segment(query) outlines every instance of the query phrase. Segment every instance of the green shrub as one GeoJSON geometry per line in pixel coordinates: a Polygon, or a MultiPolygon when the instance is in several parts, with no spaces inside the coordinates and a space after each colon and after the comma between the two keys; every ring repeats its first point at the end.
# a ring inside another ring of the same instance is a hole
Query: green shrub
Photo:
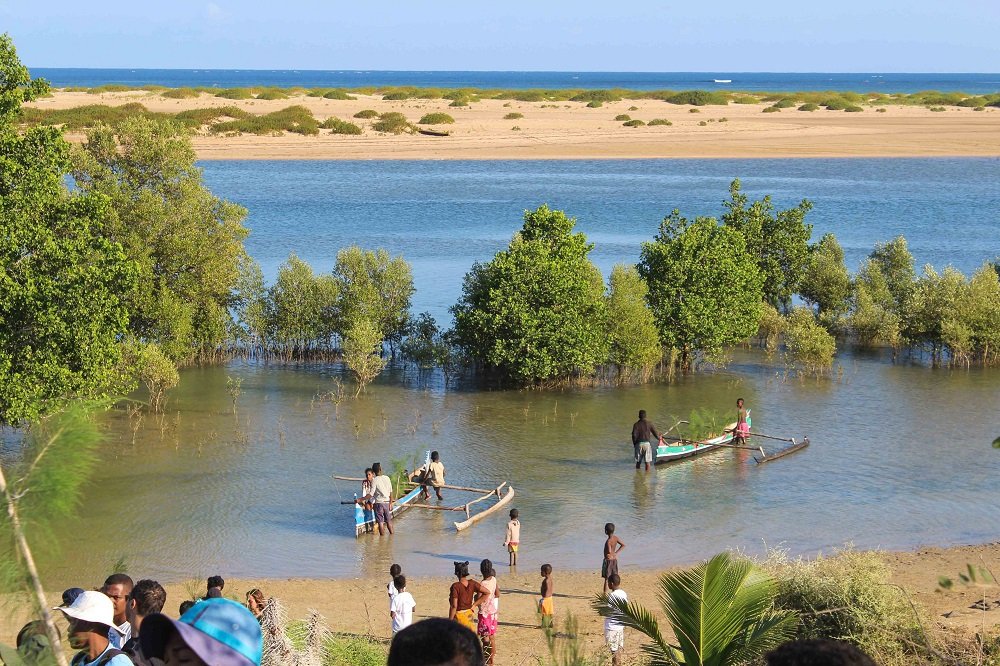
{"type": "Polygon", "coordinates": [[[362,134],[362,129],[358,126],[350,122],[334,117],[329,117],[319,126],[324,129],[332,129],[331,134],[354,135],[358,135],[362,134]]]}
{"type": "Polygon", "coordinates": [[[616,102],[622,100],[621,96],[614,91],[606,90],[587,90],[579,93],[569,98],[570,101],[581,102],[616,102]]]}
{"type": "Polygon", "coordinates": [[[773,106],[780,109],[785,108],[790,108],[795,106],[795,99],[785,97],[785,98],[780,99],[773,104],[773,106]]]}
{"type": "Polygon", "coordinates": [[[647,123],[648,126],[672,126],[672,122],[667,119],[658,118],[654,118],[647,123]]]}
{"type": "Polygon", "coordinates": [[[834,97],[830,98],[827,98],[819,104],[825,107],[829,110],[834,111],[844,110],[851,106],[849,102],[841,97],[834,97]]]}
{"type": "Polygon", "coordinates": [[[700,113],[700,109],[694,108],[690,109],[689,108],[689,113],[700,113]]]}
{"type": "Polygon", "coordinates": [[[98,105],[87,105],[65,109],[58,109],[48,110],[29,108],[23,108],[18,122],[29,124],[39,124],[51,126],[62,126],[68,130],[75,130],[92,128],[98,124],[116,125],[127,118],[138,116],[161,120],[173,120],[173,114],[151,112],[140,103],[134,102],[118,106],[98,105]]]}
{"type": "Polygon", "coordinates": [[[176,114],[175,118],[187,126],[192,127],[200,127],[205,125],[209,125],[220,118],[243,119],[253,117],[251,113],[234,106],[224,106],[226,107],[203,108],[187,110],[176,114]]]}
{"type": "Polygon", "coordinates": [[[631,111],[635,111],[639,110],[639,107],[635,106],[630,106],[628,110],[631,111]]]}
{"type": "Polygon", "coordinates": [[[118,92],[127,92],[134,89],[128,86],[117,84],[106,84],[101,86],[90,88],[87,92],[91,94],[113,93],[118,92]]]}
{"type": "Polygon", "coordinates": [[[283,90],[275,88],[269,88],[260,92],[256,95],[256,99],[263,100],[279,100],[288,99],[289,95],[283,90]]]}
{"type": "Polygon", "coordinates": [[[173,88],[165,91],[161,93],[161,96],[172,99],[184,99],[197,98],[200,93],[192,88],[173,88]]]}
{"type": "Polygon", "coordinates": [[[707,122],[703,120],[698,123],[699,126],[707,126],[708,123],[707,122]]]}
{"type": "Polygon", "coordinates": [[[518,112],[511,112],[506,114],[503,118],[504,120],[520,119],[524,117],[522,113],[518,112]]]}
{"type": "Polygon", "coordinates": [[[815,103],[810,102],[802,105],[797,109],[800,111],[811,112],[819,109],[819,105],[815,103]]]}
{"type": "Polygon", "coordinates": [[[935,107],[929,107],[930,112],[943,112],[947,109],[941,106],[937,106],[935,107]]]}
{"type": "Polygon", "coordinates": [[[212,131],[218,133],[249,133],[260,135],[277,134],[284,131],[306,135],[315,135],[319,133],[319,123],[309,110],[302,106],[292,106],[281,110],[259,116],[255,115],[230,121],[218,123],[211,127],[212,131]]]}
{"type": "Polygon", "coordinates": [[[396,91],[384,94],[382,98],[383,100],[394,101],[405,100],[409,99],[413,96],[407,92],[403,91],[396,91]]]}
{"type": "Polygon", "coordinates": [[[418,122],[418,124],[453,124],[455,121],[453,117],[445,113],[438,112],[436,113],[429,113],[424,115],[418,122]]]}
{"type": "Polygon", "coordinates": [[[249,88],[230,88],[221,90],[215,93],[215,96],[218,97],[227,99],[240,100],[253,99],[253,94],[249,88]]]}
{"type": "Polygon", "coordinates": [[[776,604],[778,608],[799,611],[801,620],[799,638],[827,637],[854,643],[874,658],[876,663],[891,666],[917,663],[916,646],[923,644],[920,622],[904,593],[890,583],[891,571],[880,553],[844,550],[831,557],[819,557],[814,560],[790,560],[781,553],[773,553],[763,566],[778,581],[779,593],[776,604]]]}
{"type": "Polygon", "coordinates": [[[464,98],[459,98],[452,101],[449,105],[449,107],[465,107],[469,105],[469,101],[464,98]]]}
{"type": "Polygon", "coordinates": [[[633,119],[623,123],[623,126],[628,127],[637,127],[644,126],[647,124],[643,121],[638,119],[633,119]]]}
{"type": "Polygon", "coordinates": [[[737,96],[732,99],[732,103],[745,105],[752,104],[756,104],[760,102],[758,98],[751,96],[737,96]]]}
{"type": "Polygon", "coordinates": [[[613,119],[616,121],[622,122],[631,120],[631,119],[630,115],[626,114],[619,114],[613,119]]]}
{"type": "Polygon", "coordinates": [[[987,102],[987,98],[982,96],[978,96],[974,97],[970,97],[963,99],[956,103],[956,106],[963,107],[976,108],[974,107],[982,106],[987,102]]]}
{"type": "Polygon", "coordinates": [[[887,109],[883,107],[881,108],[877,108],[876,111],[878,113],[886,113],[887,111],[887,109]]]}
{"type": "Polygon", "coordinates": [[[386,662],[388,651],[385,645],[372,638],[352,635],[333,635],[324,643],[324,653],[323,666],[383,666],[386,662]]]}
{"type": "Polygon", "coordinates": [[[511,128],[513,132],[514,131],[521,131],[521,127],[516,125],[511,128]]]}
{"type": "Polygon", "coordinates": [[[703,90],[693,90],[680,92],[667,97],[665,101],[672,104],[700,106],[709,105],[727,105],[729,100],[725,94],[705,91],[703,90]]]}
{"type": "Polygon", "coordinates": [[[979,107],[976,107],[972,110],[975,111],[979,112],[981,111],[985,111],[985,107],[983,106],[977,106],[979,107]]]}
{"type": "Polygon", "coordinates": [[[321,96],[326,99],[345,100],[356,100],[357,98],[349,94],[344,89],[334,89],[326,92],[321,96]]]}
{"type": "Polygon", "coordinates": [[[722,117],[717,120],[721,123],[728,122],[729,119],[726,117],[722,117]]]}
{"type": "Polygon", "coordinates": [[[599,108],[603,106],[603,102],[599,100],[592,100],[588,102],[586,106],[589,108],[599,108]]]}
{"type": "Polygon", "coordinates": [[[781,109],[778,107],[773,105],[771,106],[766,107],[761,111],[764,113],[771,113],[780,112],[781,109]]]}
{"type": "Polygon", "coordinates": [[[371,119],[376,117],[379,115],[377,111],[370,109],[366,109],[358,112],[353,115],[354,118],[363,119],[371,119]]]}
{"type": "Polygon", "coordinates": [[[379,120],[372,124],[372,128],[379,132],[396,134],[400,134],[405,132],[412,133],[415,129],[413,125],[409,123],[402,113],[394,112],[380,114],[379,120]]]}
{"type": "Polygon", "coordinates": [[[844,110],[845,112],[852,113],[863,112],[863,107],[855,105],[848,105],[844,110]]]}

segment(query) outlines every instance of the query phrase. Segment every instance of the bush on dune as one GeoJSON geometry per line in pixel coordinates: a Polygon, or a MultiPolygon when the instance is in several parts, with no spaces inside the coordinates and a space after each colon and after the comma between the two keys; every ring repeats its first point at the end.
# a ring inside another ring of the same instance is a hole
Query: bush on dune
{"type": "Polygon", "coordinates": [[[336,89],[325,92],[322,97],[326,99],[345,100],[356,100],[357,98],[349,94],[343,89],[336,89]]]}
{"type": "Polygon", "coordinates": [[[643,121],[638,119],[634,119],[623,123],[623,126],[628,127],[637,127],[644,126],[647,124],[643,121]]]}
{"type": "Polygon", "coordinates": [[[709,105],[727,105],[729,100],[725,94],[721,93],[710,92],[702,90],[687,91],[679,92],[668,97],[664,101],[672,104],[700,106],[709,105]]]}
{"type": "Polygon", "coordinates": [[[215,92],[215,96],[220,98],[238,100],[243,100],[252,99],[253,97],[252,91],[248,88],[230,88],[228,89],[223,89],[215,92]]]}
{"type": "Polygon", "coordinates": [[[424,115],[418,122],[418,124],[427,124],[431,125],[436,124],[452,124],[456,121],[453,117],[445,113],[438,112],[436,113],[429,113],[424,115]]]}
{"type": "Polygon", "coordinates": [[[505,120],[509,120],[520,119],[524,117],[522,113],[516,112],[509,112],[504,117],[505,120]]]}
{"type": "Polygon", "coordinates": [[[656,118],[651,120],[646,124],[649,126],[672,126],[672,122],[668,119],[656,118]]]}
{"type": "Polygon", "coordinates": [[[358,135],[362,134],[362,129],[353,123],[334,117],[329,117],[319,126],[324,129],[330,129],[332,134],[351,135],[358,135]]]}
{"type": "Polygon", "coordinates": [[[319,123],[307,108],[300,106],[292,106],[281,110],[259,116],[252,115],[248,117],[226,122],[219,123],[212,126],[212,131],[218,133],[250,133],[260,135],[275,134],[285,131],[306,135],[315,135],[319,133],[319,123]]]}
{"type": "Polygon", "coordinates": [[[162,97],[173,99],[187,99],[196,98],[200,95],[199,91],[192,88],[188,88],[176,88],[167,90],[161,93],[162,97]]]}
{"type": "Polygon", "coordinates": [[[408,133],[415,131],[415,127],[408,121],[402,113],[394,112],[380,114],[379,120],[372,124],[372,128],[376,131],[384,133],[400,134],[405,132],[408,133]]]}
{"type": "Polygon", "coordinates": [[[269,88],[260,92],[256,95],[256,99],[263,100],[283,100],[289,98],[289,94],[284,90],[277,88],[269,88]]]}
{"type": "Polygon", "coordinates": [[[199,127],[210,124],[222,118],[239,119],[251,118],[253,114],[234,106],[224,106],[226,107],[205,108],[193,109],[181,112],[175,115],[175,119],[190,127],[199,127]]]}
{"type": "Polygon", "coordinates": [[[353,115],[354,118],[363,119],[371,119],[379,116],[377,111],[370,109],[366,109],[358,112],[353,115]]]}

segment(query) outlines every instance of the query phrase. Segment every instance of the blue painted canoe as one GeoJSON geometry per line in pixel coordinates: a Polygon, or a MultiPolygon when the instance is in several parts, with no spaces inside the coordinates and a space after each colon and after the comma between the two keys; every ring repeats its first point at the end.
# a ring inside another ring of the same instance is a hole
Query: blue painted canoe
{"type": "MultiPolygon", "coordinates": [[[[372,532],[376,530],[375,516],[373,511],[363,509],[360,505],[354,504],[354,517],[356,537],[367,532],[372,532]]],[[[416,499],[421,490],[420,486],[417,486],[393,503],[392,514],[394,518],[400,513],[408,508],[408,505],[416,499]]]]}
{"type": "MultiPolygon", "coordinates": [[[[686,442],[664,443],[657,446],[655,460],[655,464],[663,464],[678,460],[703,454],[723,447],[718,446],[732,443],[734,436],[732,432],[725,432],[724,434],[701,442],[690,443],[686,442]]],[[[737,426],[734,422],[726,426],[725,430],[731,431],[737,426]]],[[[747,423],[751,426],[750,410],[747,410],[747,423]]]]}

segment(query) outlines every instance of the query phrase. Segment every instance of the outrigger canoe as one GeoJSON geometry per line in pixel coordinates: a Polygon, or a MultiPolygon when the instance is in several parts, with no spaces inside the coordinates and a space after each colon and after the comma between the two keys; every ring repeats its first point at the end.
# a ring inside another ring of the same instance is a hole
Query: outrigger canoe
{"type": "MultiPolygon", "coordinates": [[[[365,509],[361,506],[355,503],[354,519],[356,536],[375,530],[375,520],[374,511],[365,509]]],[[[418,486],[393,503],[392,512],[393,518],[408,508],[410,503],[416,499],[420,492],[420,487],[418,486]]]]}
{"type": "MultiPolygon", "coordinates": [[[[733,430],[737,427],[735,422],[726,426],[723,434],[713,438],[698,442],[691,442],[686,440],[673,443],[664,442],[659,444],[656,449],[655,464],[663,464],[709,452],[721,448],[725,448],[733,442],[734,436],[733,430]]],[[[750,410],[747,410],[747,424],[751,426],[750,410]]]]}

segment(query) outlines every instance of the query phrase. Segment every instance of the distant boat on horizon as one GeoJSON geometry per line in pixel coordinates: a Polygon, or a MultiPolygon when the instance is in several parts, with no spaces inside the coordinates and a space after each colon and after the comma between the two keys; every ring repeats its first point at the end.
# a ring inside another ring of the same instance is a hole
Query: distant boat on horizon
{"type": "Polygon", "coordinates": [[[719,84],[727,83],[731,83],[733,81],[730,79],[713,79],[714,83],[719,84]]]}

